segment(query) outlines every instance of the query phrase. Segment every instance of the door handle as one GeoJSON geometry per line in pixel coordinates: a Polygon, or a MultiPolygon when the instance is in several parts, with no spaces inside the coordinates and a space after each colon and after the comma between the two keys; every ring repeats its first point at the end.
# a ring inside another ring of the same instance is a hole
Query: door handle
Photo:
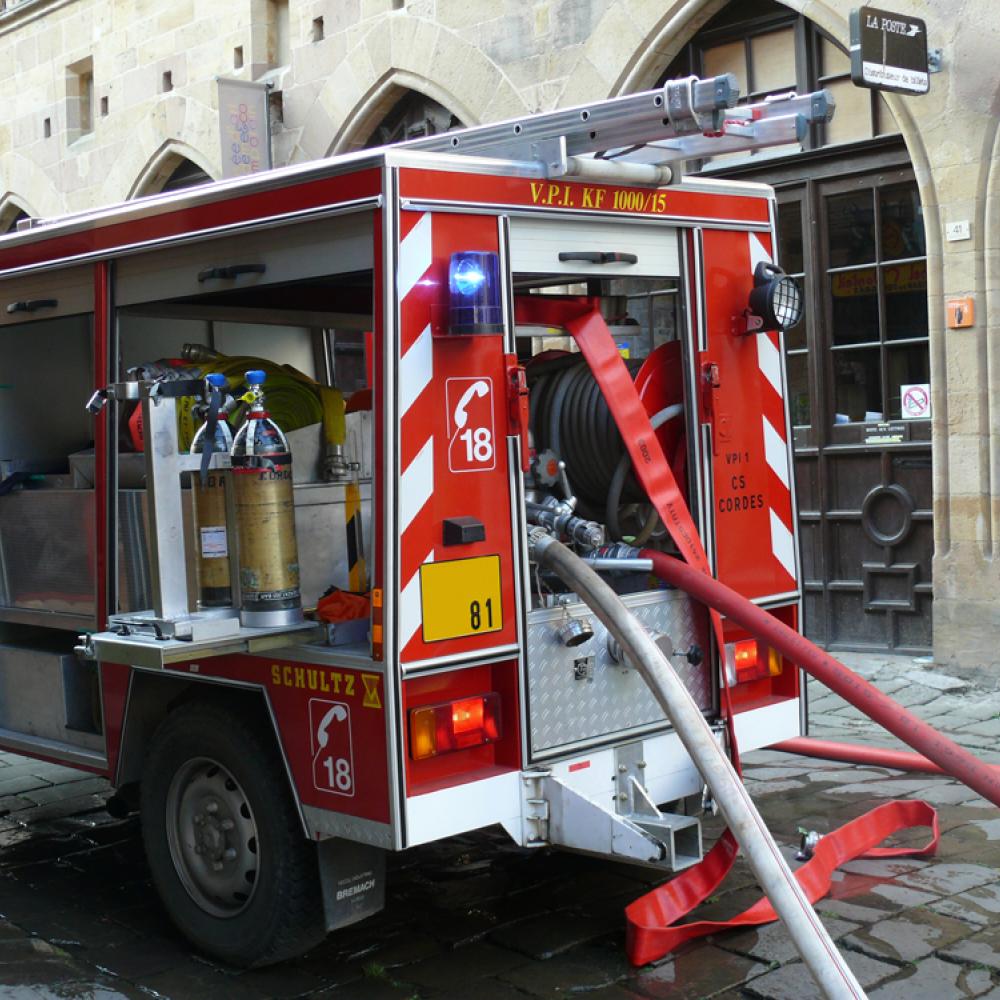
{"type": "Polygon", "coordinates": [[[558,261],[563,262],[572,262],[576,261],[597,264],[603,264],[615,262],[630,264],[638,263],[638,256],[633,253],[605,251],[565,251],[558,254],[558,261]]]}
{"type": "Polygon", "coordinates": [[[34,312],[39,309],[48,308],[56,308],[58,305],[58,299],[35,299],[31,300],[22,300],[9,303],[6,307],[7,314],[14,314],[22,312],[34,312]]]}
{"type": "Polygon", "coordinates": [[[234,279],[240,275],[253,273],[262,274],[266,272],[266,265],[262,263],[248,263],[209,268],[199,272],[197,278],[199,283],[215,279],[234,279]]]}

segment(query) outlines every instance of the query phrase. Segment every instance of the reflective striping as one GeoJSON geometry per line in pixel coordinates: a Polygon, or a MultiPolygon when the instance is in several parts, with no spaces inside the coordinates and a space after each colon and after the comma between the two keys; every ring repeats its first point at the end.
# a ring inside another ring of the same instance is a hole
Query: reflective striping
{"type": "Polygon", "coordinates": [[[405,532],[433,493],[434,479],[434,467],[433,438],[429,438],[402,474],[399,486],[399,529],[401,533],[405,532]]]}
{"type": "Polygon", "coordinates": [[[397,287],[400,300],[404,299],[423,276],[432,263],[431,214],[425,212],[415,226],[400,242],[397,275],[397,287]]]}
{"type": "Polygon", "coordinates": [[[765,457],[768,464],[782,482],[786,489],[790,489],[787,444],[765,415],[762,419],[765,453],[765,457]]]}
{"type": "MultiPolygon", "coordinates": [[[[399,622],[399,647],[401,652],[420,628],[422,623],[420,575],[418,567],[401,591],[398,604],[399,622]]],[[[433,562],[435,555],[432,549],[422,562],[433,562]]]]}
{"type": "Polygon", "coordinates": [[[433,339],[429,323],[417,339],[401,358],[399,369],[399,385],[400,415],[404,416],[433,378],[433,339]]]}
{"type": "Polygon", "coordinates": [[[783,398],[783,393],[781,377],[781,360],[780,353],[767,333],[758,333],[755,338],[757,346],[758,364],[760,369],[779,397],[783,398]]]}
{"type": "Polygon", "coordinates": [[[748,234],[751,273],[754,271],[758,263],[763,262],[771,263],[772,259],[771,255],[766,249],[758,236],[752,232],[748,234]]]}
{"type": "Polygon", "coordinates": [[[772,552],[791,578],[796,580],[795,553],[795,546],[794,537],[773,509],[769,509],[772,552]]]}

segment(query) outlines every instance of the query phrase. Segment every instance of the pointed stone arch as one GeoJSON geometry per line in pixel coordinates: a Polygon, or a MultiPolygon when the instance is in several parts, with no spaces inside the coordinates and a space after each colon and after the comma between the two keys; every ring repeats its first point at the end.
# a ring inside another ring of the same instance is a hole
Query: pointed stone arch
{"type": "Polygon", "coordinates": [[[18,219],[26,217],[34,219],[37,215],[23,198],[13,192],[7,191],[0,198],[0,233],[7,233],[15,230],[18,219]]]}
{"type": "Polygon", "coordinates": [[[186,164],[193,164],[208,180],[212,179],[212,166],[200,152],[188,144],[174,139],[165,141],[153,155],[139,174],[125,197],[129,200],[159,193],[171,177],[186,164]]]}
{"type": "Polygon", "coordinates": [[[378,126],[409,93],[418,93],[441,105],[467,126],[479,123],[473,110],[463,106],[456,96],[446,92],[433,81],[409,72],[393,69],[377,81],[357,105],[354,112],[342,125],[326,155],[350,152],[365,146],[378,126]]]}
{"type": "Polygon", "coordinates": [[[123,144],[103,184],[98,204],[121,202],[154,191],[158,171],[173,154],[191,161],[213,179],[221,176],[218,115],[211,107],[189,97],[171,94],[157,103],[156,113],[147,115],[123,144]]]}
{"type": "Polygon", "coordinates": [[[504,71],[481,50],[449,29],[420,17],[393,17],[382,20],[362,37],[333,70],[311,105],[302,111],[303,129],[291,158],[294,162],[315,159],[362,145],[383,115],[407,89],[419,91],[446,107],[469,125],[528,114],[531,110],[504,71]]]}
{"type": "Polygon", "coordinates": [[[63,195],[49,177],[48,173],[26,157],[15,152],[9,152],[0,158],[0,191],[5,192],[0,199],[0,213],[9,205],[17,205],[31,217],[50,218],[66,212],[66,202],[63,195]]]}

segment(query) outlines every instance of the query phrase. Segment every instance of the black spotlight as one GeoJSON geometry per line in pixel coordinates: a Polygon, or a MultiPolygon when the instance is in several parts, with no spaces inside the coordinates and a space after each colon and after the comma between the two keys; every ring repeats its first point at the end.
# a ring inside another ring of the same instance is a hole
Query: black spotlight
{"type": "Polygon", "coordinates": [[[752,315],[760,319],[762,323],[756,329],[773,330],[784,330],[794,327],[801,320],[803,309],[803,301],[802,294],[795,280],[786,275],[777,265],[764,261],[757,263],[754,273],[754,286],[749,297],[749,310],[752,315]]]}

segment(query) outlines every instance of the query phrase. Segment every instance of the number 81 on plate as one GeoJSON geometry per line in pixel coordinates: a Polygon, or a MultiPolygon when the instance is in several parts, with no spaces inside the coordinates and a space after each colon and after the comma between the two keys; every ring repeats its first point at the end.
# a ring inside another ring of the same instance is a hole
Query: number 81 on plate
{"type": "Polygon", "coordinates": [[[431,642],[477,635],[501,630],[502,625],[500,557],[496,555],[423,564],[420,570],[423,634],[424,642],[431,642]]]}

